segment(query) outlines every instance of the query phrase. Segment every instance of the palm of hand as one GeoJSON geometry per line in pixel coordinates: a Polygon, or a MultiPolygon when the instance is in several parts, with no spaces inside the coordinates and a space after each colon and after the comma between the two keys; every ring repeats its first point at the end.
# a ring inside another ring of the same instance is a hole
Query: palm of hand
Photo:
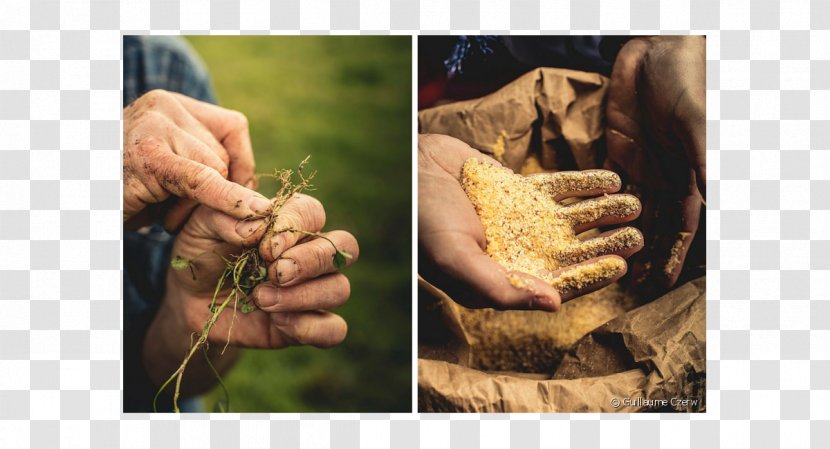
{"type": "MultiPolygon", "coordinates": [[[[500,166],[496,161],[483,155],[457,139],[436,135],[421,135],[419,139],[419,190],[418,220],[419,224],[419,273],[427,280],[443,290],[455,300],[468,307],[492,307],[502,309],[539,309],[551,311],[559,310],[560,302],[587,291],[578,289],[562,293],[534,275],[523,271],[511,271],[498,263],[486,252],[491,245],[479,215],[462,187],[462,169],[466,161],[472,158],[494,166],[500,166]]],[[[574,232],[580,232],[594,227],[630,221],[639,213],[639,208],[625,218],[605,216],[593,222],[587,222],[574,226],[574,232]]],[[[619,188],[618,178],[615,189],[598,188],[559,195],[549,190],[547,195],[556,200],[575,195],[593,196],[612,192],[619,188]]],[[[541,189],[556,188],[556,177],[541,176],[532,180],[541,189]]],[[[641,239],[637,239],[640,243],[612,254],[626,257],[641,248],[641,239]]],[[[588,287],[594,290],[606,284],[598,283],[588,287]]],[[[577,262],[561,260],[564,265],[577,262]]],[[[556,278],[563,273],[552,273],[556,278]]]]}

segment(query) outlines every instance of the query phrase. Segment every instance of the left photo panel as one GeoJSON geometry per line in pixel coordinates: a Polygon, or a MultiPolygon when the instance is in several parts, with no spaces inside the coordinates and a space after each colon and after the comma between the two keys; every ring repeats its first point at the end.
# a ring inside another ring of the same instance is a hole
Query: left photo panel
{"type": "Polygon", "coordinates": [[[123,412],[410,412],[412,393],[411,239],[412,231],[412,38],[408,36],[128,36],[123,36],[123,330],[123,412]]]}

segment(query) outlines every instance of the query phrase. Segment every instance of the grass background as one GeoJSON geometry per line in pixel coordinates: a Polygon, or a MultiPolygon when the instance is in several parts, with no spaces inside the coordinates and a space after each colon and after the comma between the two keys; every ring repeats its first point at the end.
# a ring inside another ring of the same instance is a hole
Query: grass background
{"type": "MultiPolygon", "coordinates": [[[[204,36],[188,38],[208,66],[220,105],[243,112],[248,117],[258,172],[270,172],[277,168],[294,168],[307,155],[312,155],[309,168],[318,171],[313,194],[326,205],[328,229],[347,229],[357,237],[361,248],[359,262],[345,271],[352,284],[351,300],[338,311],[349,323],[349,335],[341,346],[327,350],[297,347],[274,351],[246,350],[226,378],[233,412],[410,412],[411,392],[411,42],[409,37],[369,36],[264,36],[260,37],[204,36]]],[[[205,396],[202,403],[209,412],[219,395],[217,390],[205,396]]],[[[259,190],[269,198],[277,186],[264,179],[259,190]]]]}

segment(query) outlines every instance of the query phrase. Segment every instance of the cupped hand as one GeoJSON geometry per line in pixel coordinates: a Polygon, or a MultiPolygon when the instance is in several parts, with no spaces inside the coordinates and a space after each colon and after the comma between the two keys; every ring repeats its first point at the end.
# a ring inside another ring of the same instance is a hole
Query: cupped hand
{"type": "Polygon", "coordinates": [[[623,174],[627,181],[640,190],[643,203],[642,227],[649,249],[641,253],[633,267],[633,279],[639,283],[653,276],[665,287],[673,286],[681,272],[687,252],[697,233],[702,202],[705,197],[706,168],[705,155],[706,138],[705,101],[705,36],[661,36],[634,39],[625,44],[618,55],[614,66],[608,91],[607,114],[607,168],[623,174]]]}
{"type": "Polygon", "coordinates": [[[246,118],[243,114],[193,99],[183,95],[162,90],[153,90],[143,95],[124,109],[124,144],[123,163],[124,185],[124,221],[131,229],[152,223],[163,213],[165,227],[170,230],[179,229],[198,203],[239,219],[264,214],[271,204],[267,199],[250,188],[255,188],[254,161],[246,118]],[[179,197],[162,212],[147,207],[167,201],[171,196],[179,197]]]}
{"type": "MultiPolygon", "coordinates": [[[[438,135],[420,135],[419,140],[418,165],[418,214],[419,274],[466,307],[490,307],[500,309],[538,309],[552,311],[558,310],[562,302],[605,286],[625,274],[625,258],[642,248],[642,237],[635,229],[633,242],[631,228],[612,231],[581,243],[581,247],[561,253],[562,268],[551,273],[551,278],[566,281],[574,267],[599,263],[620,267],[611,276],[570,289],[557,288],[533,275],[523,272],[510,272],[485,253],[487,241],[482,223],[461,185],[462,168],[467,160],[472,158],[500,167],[497,161],[482,154],[455,138],[438,135]],[[624,237],[628,238],[626,245],[613,245],[624,237]]],[[[606,195],[620,189],[619,179],[612,176],[590,176],[590,172],[536,175],[528,179],[558,201],[566,198],[604,195],[598,198],[576,202],[557,211],[565,219],[570,219],[576,233],[599,227],[632,221],[640,214],[639,203],[623,216],[609,213],[622,200],[631,202],[632,198],[622,195],[606,195]],[[594,214],[582,214],[590,202],[594,202],[594,214]],[[604,179],[601,183],[591,180],[604,179]]]]}

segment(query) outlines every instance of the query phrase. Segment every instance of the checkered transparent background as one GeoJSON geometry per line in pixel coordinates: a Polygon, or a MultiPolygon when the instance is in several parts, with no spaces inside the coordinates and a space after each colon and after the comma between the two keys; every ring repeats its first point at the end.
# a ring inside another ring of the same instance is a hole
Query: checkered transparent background
{"type": "Polygon", "coordinates": [[[370,447],[441,448],[569,446],[576,448],[617,447],[830,447],[830,217],[830,0],[752,1],[658,0],[454,0],[450,1],[358,0],[125,0],[2,0],[0,8],[0,447],[160,448],[370,447]],[[529,33],[702,33],[708,35],[708,246],[709,262],[708,357],[708,413],[697,415],[541,415],[531,414],[495,415],[126,415],[120,414],[121,325],[120,108],[120,33],[246,33],[529,33]]]}

